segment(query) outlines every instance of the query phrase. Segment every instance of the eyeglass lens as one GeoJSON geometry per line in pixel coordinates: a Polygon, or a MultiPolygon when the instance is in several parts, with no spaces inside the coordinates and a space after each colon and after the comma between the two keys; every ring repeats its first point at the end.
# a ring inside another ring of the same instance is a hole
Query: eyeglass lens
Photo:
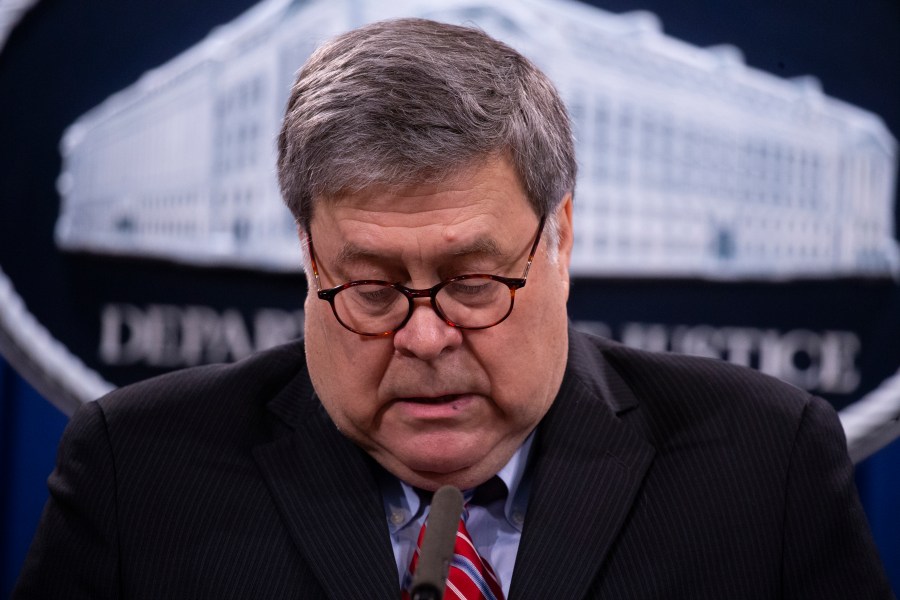
{"type": "MultiPolygon", "coordinates": [[[[435,295],[435,302],[442,317],[459,327],[476,328],[491,326],[504,317],[510,310],[513,298],[510,288],[505,284],[489,278],[477,277],[465,277],[447,282],[435,295]]],[[[362,333],[376,334],[400,328],[410,312],[412,299],[388,284],[365,283],[348,287],[335,295],[333,304],[336,315],[344,325],[362,333]]]]}

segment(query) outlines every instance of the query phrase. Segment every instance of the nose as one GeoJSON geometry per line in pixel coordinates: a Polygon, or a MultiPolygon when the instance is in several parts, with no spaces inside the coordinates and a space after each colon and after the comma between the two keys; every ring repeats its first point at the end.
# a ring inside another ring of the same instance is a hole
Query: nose
{"type": "Polygon", "coordinates": [[[427,361],[435,359],[444,352],[460,346],[462,339],[462,330],[449,325],[435,312],[427,299],[416,299],[413,312],[405,326],[394,333],[393,341],[395,348],[401,355],[418,358],[427,361]]]}

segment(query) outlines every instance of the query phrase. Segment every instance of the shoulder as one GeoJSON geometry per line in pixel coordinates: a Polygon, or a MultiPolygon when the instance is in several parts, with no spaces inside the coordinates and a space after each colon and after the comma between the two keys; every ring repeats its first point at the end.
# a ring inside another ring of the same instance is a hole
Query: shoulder
{"type": "Polygon", "coordinates": [[[199,402],[205,399],[214,398],[221,402],[226,402],[231,398],[250,398],[263,399],[279,390],[300,373],[305,373],[305,361],[303,340],[293,342],[256,353],[235,363],[205,365],[172,372],[122,387],[97,400],[104,409],[117,409],[122,405],[138,403],[145,407],[158,404],[180,404],[191,398],[199,402]]]}
{"type": "Polygon", "coordinates": [[[658,441],[682,434],[703,432],[708,435],[714,433],[753,445],[778,442],[782,447],[791,445],[807,412],[819,415],[832,436],[840,429],[836,414],[828,403],[803,390],[749,368],[735,365],[720,360],[669,353],[650,352],[631,348],[615,342],[594,336],[576,333],[581,353],[593,354],[599,364],[607,364],[612,376],[621,380],[620,388],[627,389],[632,395],[640,417],[630,417],[658,441]]]}
{"type": "Polygon", "coordinates": [[[833,408],[824,400],[759,372],[716,360],[643,351],[574,332],[570,365],[577,362],[576,375],[589,382],[592,373],[601,373],[606,382],[592,384],[616,415],[615,428],[637,436],[617,435],[621,448],[653,448],[624,534],[617,542],[617,554],[631,564],[636,557],[649,565],[666,564],[682,573],[700,572],[713,558],[720,581],[738,581],[752,563],[758,578],[744,583],[762,595],[781,586],[786,597],[845,597],[849,589],[878,589],[865,597],[889,597],[853,483],[853,473],[840,423],[833,408]],[[753,540],[752,544],[734,544],[734,540],[753,540]]]}
{"type": "Polygon", "coordinates": [[[573,332],[577,342],[571,346],[580,348],[575,352],[582,354],[588,352],[610,364],[619,375],[636,391],[655,396],[660,395],[676,400],[688,396],[694,401],[719,400],[726,397],[765,401],[776,397],[780,406],[786,403],[799,407],[808,402],[811,394],[776,378],[746,367],[732,364],[722,360],[674,353],[653,352],[632,348],[617,342],[584,333],[573,332]]]}
{"type": "Polygon", "coordinates": [[[604,355],[615,364],[618,370],[636,385],[648,390],[664,391],[671,396],[689,392],[692,397],[711,397],[721,398],[723,394],[739,398],[752,397],[762,398],[777,395],[782,403],[786,400],[803,403],[809,395],[806,391],[750,368],[729,363],[724,360],[673,353],[650,352],[617,345],[604,349],[604,355]]]}
{"type": "Polygon", "coordinates": [[[91,423],[94,429],[101,427],[112,442],[132,443],[142,438],[167,437],[201,438],[205,435],[213,435],[220,439],[237,439],[270,427],[269,404],[276,398],[290,392],[297,394],[300,401],[298,390],[311,389],[306,371],[303,341],[297,341],[256,353],[236,363],[208,365],[181,370],[122,387],[80,408],[73,417],[70,428],[77,429],[91,423]]]}

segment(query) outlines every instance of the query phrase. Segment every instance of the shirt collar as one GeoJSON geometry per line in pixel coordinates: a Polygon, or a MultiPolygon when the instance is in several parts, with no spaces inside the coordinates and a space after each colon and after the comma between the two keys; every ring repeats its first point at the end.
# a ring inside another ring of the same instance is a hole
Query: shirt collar
{"type": "MultiPolygon", "coordinates": [[[[520,532],[522,531],[530,489],[530,479],[527,469],[534,434],[533,430],[497,475],[506,485],[508,492],[504,506],[504,516],[511,526],[520,532]]],[[[382,497],[389,530],[393,534],[407,526],[411,522],[425,516],[428,507],[423,502],[416,489],[386,472],[380,482],[382,497]]]]}
{"type": "Polygon", "coordinates": [[[528,461],[534,436],[533,430],[506,464],[496,475],[506,484],[508,493],[504,507],[504,513],[507,520],[514,528],[521,532],[524,524],[525,513],[530,489],[530,478],[526,477],[528,461]]]}

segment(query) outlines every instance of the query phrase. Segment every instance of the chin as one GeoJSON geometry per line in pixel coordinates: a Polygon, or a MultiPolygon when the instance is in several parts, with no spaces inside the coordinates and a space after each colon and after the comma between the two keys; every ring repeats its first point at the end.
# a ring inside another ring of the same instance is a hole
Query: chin
{"type": "Polygon", "coordinates": [[[434,432],[423,435],[408,434],[399,438],[403,440],[402,444],[379,444],[373,455],[386,469],[406,482],[418,487],[434,489],[444,484],[451,484],[462,488],[471,487],[494,474],[496,470],[489,472],[499,461],[498,470],[509,457],[493,456],[498,450],[495,439],[486,440],[483,432],[474,432],[449,434],[445,431],[439,434],[434,432]]]}
{"type": "Polygon", "coordinates": [[[391,454],[393,459],[399,463],[400,468],[420,477],[435,481],[450,483],[445,479],[463,476],[483,463],[486,457],[482,452],[474,452],[472,447],[460,452],[452,451],[448,444],[427,443],[417,448],[409,448],[391,454]]]}
{"type": "Polygon", "coordinates": [[[422,475],[434,475],[438,476],[445,475],[450,475],[467,469],[480,462],[478,458],[466,456],[450,455],[449,456],[445,453],[440,453],[435,455],[421,455],[410,457],[402,462],[411,470],[422,475]]]}

